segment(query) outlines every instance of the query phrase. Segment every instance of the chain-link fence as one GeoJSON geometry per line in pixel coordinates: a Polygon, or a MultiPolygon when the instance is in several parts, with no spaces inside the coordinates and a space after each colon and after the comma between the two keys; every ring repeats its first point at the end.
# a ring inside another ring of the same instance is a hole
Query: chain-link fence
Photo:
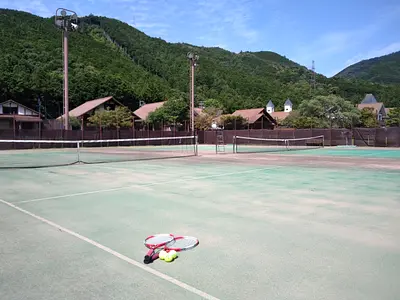
{"type": "MultiPolygon", "coordinates": [[[[252,137],[270,139],[281,139],[304,138],[323,135],[326,146],[353,145],[359,146],[386,147],[400,147],[400,127],[395,127],[391,128],[379,128],[373,129],[365,128],[343,129],[277,129],[273,130],[261,129],[235,130],[224,130],[224,141],[228,144],[232,143],[235,135],[247,137],[252,137]]],[[[199,143],[210,144],[215,144],[216,138],[216,132],[211,130],[209,131],[203,131],[199,132],[199,143]]]]}

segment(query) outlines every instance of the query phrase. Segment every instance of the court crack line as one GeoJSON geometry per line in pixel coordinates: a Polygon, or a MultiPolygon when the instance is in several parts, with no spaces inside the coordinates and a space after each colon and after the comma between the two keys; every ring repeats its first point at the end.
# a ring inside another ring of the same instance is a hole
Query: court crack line
{"type": "Polygon", "coordinates": [[[144,265],[120,253],[90,239],[86,237],[53,222],[28,211],[17,206],[2,199],[0,199],[0,202],[6,205],[34,218],[66,233],[73,236],[94,246],[126,262],[143,270],[186,290],[206,299],[211,300],[220,300],[220,299],[208,294],[189,285],[165,274],[144,265]]]}

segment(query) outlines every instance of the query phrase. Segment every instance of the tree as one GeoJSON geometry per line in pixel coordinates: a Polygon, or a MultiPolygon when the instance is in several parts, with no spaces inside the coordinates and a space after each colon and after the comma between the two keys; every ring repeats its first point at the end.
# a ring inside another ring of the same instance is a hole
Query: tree
{"type": "Polygon", "coordinates": [[[220,101],[216,99],[211,98],[206,100],[205,99],[204,104],[205,108],[214,108],[223,110],[223,105],[220,101]]]}
{"type": "Polygon", "coordinates": [[[69,122],[73,130],[74,129],[80,129],[81,127],[81,120],[76,117],[74,117],[70,116],[69,118],[69,122]]]}
{"type": "Polygon", "coordinates": [[[111,111],[111,126],[115,128],[128,128],[132,127],[133,123],[133,119],[131,111],[126,107],[124,106],[119,106],[113,111],[111,111]]]}
{"type": "Polygon", "coordinates": [[[130,111],[127,107],[123,106],[119,106],[114,110],[110,110],[98,111],[93,115],[88,118],[88,120],[91,124],[96,126],[100,126],[104,128],[115,128],[128,127],[132,127],[132,115],[130,111]]]}
{"type": "Polygon", "coordinates": [[[396,107],[398,108],[393,108],[389,111],[388,116],[387,123],[386,121],[387,126],[394,127],[400,127],[400,107],[396,107]]]}
{"type": "Polygon", "coordinates": [[[246,126],[248,122],[247,121],[246,119],[239,115],[238,116],[230,115],[222,115],[220,119],[218,123],[220,123],[217,125],[224,127],[224,129],[229,129],[227,130],[236,129],[241,129],[246,126]]]}
{"type": "Polygon", "coordinates": [[[188,119],[189,106],[188,101],[180,97],[178,97],[167,100],[162,107],[157,108],[155,111],[150,113],[146,121],[154,124],[158,123],[171,124],[175,124],[182,123],[188,119]]]}
{"type": "Polygon", "coordinates": [[[320,122],[319,118],[313,117],[301,116],[299,112],[297,111],[292,111],[281,123],[282,126],[286,127],[299,129],[304,128],[324,128],[324,124],[320,122]]]}
{"type": "Polygon", "coordinates": [[[221,110],[213,107],[209,107],[211,108],[207,108],[203,109],[202,113],[195,118],[195,128],[201,130],[209,130],[214,120],[221,114],[221,110]]]}
{"type": "Polygon", "coordinates": [[[302,117],[317,118],[321,127],[350,127],[354,125],[359,123],[360,115],[359,111],[351,102],[347,101],[339,96],[333,95],[326,96],[317,96],[308,101],[303,101],[299,106],[299,112],[302,117]]]}
{"type": "Polygon", "coordinates": [[[360,124],[362,127],[371,128],[375,128],[379,125],[377,120],[376,115],[373,108],[366,107],[362,109],[360,113],[360,124]]]}
{"type": "MultiPolygon", "coordinates": [[[[266,99],[272,98],[277,108],[281,108],[285,99],[291,98],[297,110],[301,102],[309,101],[310,88],[309,84],[310,70],[275,53],[269,52],[244,52],[239,54],[216,48],[197,47],[186,44],[175,44],[152,38],[125,23],[104,17],[88,16],[81,19],[83,32],[70,35],[70,91],[71,109],[87,101],[112,95],[116,100],[130,107],[136,107],[139,101],[151,102],[183,97],[188,103],[188,65],[184,54],[195,48],[200,57],[200,67],[196,72],[196,101],[204,101],[206,107],[222,108],[225,113],[231,113],[238,109],[253,108],[265,106],[266,99]]],[[[2,35],[0,42],[0,102],[12,99],[33,109],[37,104],[37,95],[43,95],[48,115],[57,116],[62,114],[61,104],[63,99],[62,78],[62,50],[59,33],[48,19],[13,10],[0,9],[0,31],[2,35]]],[[[372,93],[383,100],[386,107],[400,107],[400,84],[377,84],[362,80],[336,77],[328,78],[317,74],[318,85],[315,91],[315,96],[335,93],[354,103],[360,103],[366,93],[372,93]]],[[[385,68],[380,67],[374,78],[387,78],[385,68]]]]}

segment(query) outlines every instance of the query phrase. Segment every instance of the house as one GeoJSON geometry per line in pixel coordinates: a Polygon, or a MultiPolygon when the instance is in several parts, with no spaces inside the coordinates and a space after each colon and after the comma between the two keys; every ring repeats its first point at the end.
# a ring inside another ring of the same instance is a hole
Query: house
{"type": "Polygon", "coordinates": [[[267,103],[266,107],[267,113],[271,114],[272,113],[275,111],[275,107],[272,101],[271,100],[267,103]]]}
{"type": "Polygon", "coordinates": [[[266,108],[253,108],[255,109],[250,109],[238,110],[236,111],[231,115],[236,116],[240,116],[247,120],[249,128],[252,129],[273,129],[277,124],[273,117],[268,113],[266,108]]]}
{"type": "Polygon", "coordinates": [[[366,94],[364,98],[360,104],[369,104],[378,103],[376,99],[373,94],[366,94]]]}
{"type": "MultiPolygon", "coordinates": [[[[161,101],[163,102],[158,102],[150,103],[146,104],[142,102],[140,107],[136,110],[133,113],[135,125],[136,128],[140,128],[144,126],[144,124],[150,113],[154,112],[156,109],[160,108],[164,105],[166,101],[161,101]]],[[[201,114],[203,110],[202,108],[196,108],[195,106],[194,111],[194,115],[195,117],[201,114]]],[[[170,130],[171,128],[169,125],[168,128],[163,128],[170,130]]]]}
{"type": "Polygon", "coordinates": [[[266,107],[267,108],[267,112],[269,112],[273,119],[278,123],[279,123],[285,119],[290,113],[293,109],[293,105],[290,99],[287,99],[284,104],[284,111],[275,111],[275,107],[271,100],[268,103],[266,107]]]}
{"type": "Polygon", "coordinates": [[[161,102],[157,102],[153,103],[143,104],[136,110],[133,113],[135,120],[135,126],[136,128],[136,124],[141,124],[145,122],[149,115],[149,114],[153,112],[164,105],[165,101],[161,102]]]}
{"type": "Polygon", "coordinates": [[[360,104],[358,105],[358,109],[361,110],[364,108],[371,108],[373,109],[373,113],[376,115],[378,123],[384,120],[387,116],[387,113],[383,103],[372,103],[370,104],[360,104]]]}
{"type": "Polygon", "coordinates": [[[293,107],[293,105],[290,99],[287,99],[284,104],[284,112],[291,112],[293,107]]]}
{"type": "Polygon", "coordinates": [[[0,129],[37,129],[41,126],[42,122],[41,116],[38,112],[19,103],[15,101],[11,100],[7,100],[7,101],[0,103],[0,129]]]}
{"type": "Polygon", "coordinates": [[[387,116],[387,111],[382,102],[377,102],[376,98],[371,94],[366,94],[366,95],[360,104],[357,106],[360,111],[364,108],[371,108],[376,116],[378,122],[382,123],[383,121],[387,116]]]}
{"type": "MultiPolygon", "coordinates": [[[[81,120],[86,124],[87,119],[94,114],[99,111],[103,111],[108,109],[113,110],[119,106],[125,106],[116,100],[111,96],[107,97],[88,101],[77,107],[69,111],[69,117],[75,117],[81,120]]],[[[64,114],[56,119],[60,120],[64,118],[64,114]]]]}

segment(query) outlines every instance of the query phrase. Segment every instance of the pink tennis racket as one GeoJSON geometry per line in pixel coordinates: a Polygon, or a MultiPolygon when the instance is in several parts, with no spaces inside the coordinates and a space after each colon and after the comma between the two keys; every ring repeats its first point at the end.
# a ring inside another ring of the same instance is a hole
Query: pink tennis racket
{"type": "Polygon", "coordinates": [[[144,259],[144,263],[146,264],[150,263],[158,258],[159,252],[162,250],[169,251],[174,250],[178,252],[185,251],[195,248],[199,244],[199,240],[197,238],[190,236],[175,236],[172,234],[158,234],[150,236],[145,240],[144,244],[149,250],[146,255],[144,259]]]}

